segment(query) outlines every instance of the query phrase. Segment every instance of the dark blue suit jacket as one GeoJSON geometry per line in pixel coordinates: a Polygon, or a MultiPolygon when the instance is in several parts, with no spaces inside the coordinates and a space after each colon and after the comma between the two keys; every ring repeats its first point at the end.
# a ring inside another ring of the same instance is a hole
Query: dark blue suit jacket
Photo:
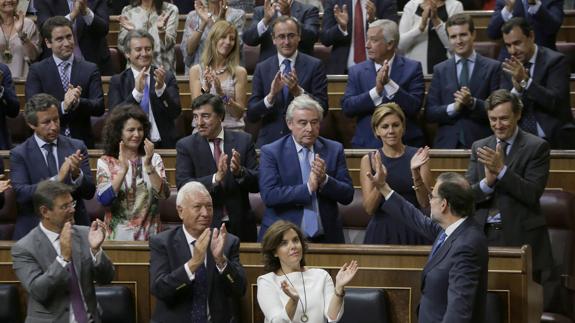
{"type": "MultiPolygon", "coordinates": [[[[528,107],[532,107],[535,113],[536,120],[543,130],[552,148],[560,147],[560,141],[565,140],[559,136],[559,131],[563,125],[573,120],[571,112],[569,80],[570,76],[570,70],[567,58],[561,53],[539,46],[535,62],[534,70],[531,84],[524,92],[521,97],[525,109],[528,107]]],[[[505,72],[501,79],[501,88],[509,89],[513,88],[512,82],[510,76],[505,72]]]]}
{"type": "MultiPolygon", "coordinates": [[[[150,68],[150,100],[153,116],[161,136],[161,145],[156,148],[174,148],[176,143],[175,126],[175,120],[181,113],[180,97],[177,82],[172,72],[166,71],[165,81],[166,87],[161,97],[157,97],[155,90],[155,81],[153,75],[155,67],[150,68]]],[[[110,112],[117,105],[123,103],[127,103],[139,105],[132,95],[135,84],[134,75],[130,67],[119,74],[115,75],[111,78],[108,95],[108,105],[110,112]]]]}
{"type": "Polygon", "coordinates": [[[0,98],[0,149],[6,150],[11,148],[11,140],[6,123],[6,117],[15,118],[19,113],[19,103],[9,67],[4,64],[0,63],[0,73],[2,73],[2,82],[3,94],[0,98]]]}
{"type": "MultiPolygon", "coordinates": [[[[301,38],[299,46],[299,50],[309,55],[313,54],[314,45],[318,39],[319,31],[320,27],[319,12],[318,8],[314,6],[300,3],[296,0],[294,0],[291,6],[291,16],[297,19],[301,25],[301,38]]],[[[252,46],[256,46],[260,45],[260,51],[259,60],[260,62],[276,54],[276,48],[272,41],[271,32],[271,22],[266,31],[260,37],[258,34],[257,25],[263,17],[263,6],[259,6],[254,9],[252,22],[251,26],[244,31],[242,37],[245,44],[252,46]]]]}
{"type": "MultiPolygon", "coordinates": [[[[310,203],[312,197],[308,189],[307,184],[302,181],[301,171],[298,156],[293,138],[291,134],[261,148],[260,159],[260,192],[266,207],[259,235],[259,241],[271,225],[278,220],[287,220],[300,226],[303,216],[303,205],[310,203]]],[[[342,224],[338,215],[338,203],[348,205],[353,199],[354,191],[347,167],[343,150],[343,146],[339,143],[319,136],[314,145],[314,152],[320,156],[326,163],[326,173],[329,177],[328,181],[317,193],[318,207],[324,231],[326,243],[344,243],[342,224]]]]}
{"type": "MultiPolygon", "coordinates": [[[[194,282],[190,280],[184,268],[186,264],[192,257],[182,226],[178,226],[151,237],[150,242],[150,290],[157,300],[155,309],[153,313],[151,322],[158,323],[165,323],[186,322],[190,321],[192,306],[192,294],[195,287],[194,282]]],[[[223,273],[219,273],[209,247],[206,253],[206,263],[208,287],[207,295],[211,322],[218,323],[239,322],[239,308],[240,300],[246,292],[246,279],[245,272],[239,261],[239,251],[240,241],[235,235],[228,234],[224,247],[224,254],[227,259],[227,265],[223,273]]]]}
{"type": "MultiPolygon", "coordinates": [[[[487,288],[488,266],[488,247],[485,235],[473,219],[468,218],[455,229],[436,252],[423,269],[421,285],[421,298],[418,311],[418,321],[422,323],[445,322],[467,322],[484,323],[487,288]]],[[[399,219],[412,229],[418,232],[430,240],[436,240],[443,229],[429,218],[398,194],[394,192],[389,199],[380,206],[385,209],[386,213],[399,219]]]]}
{"type": "Polygon", "coordinates": [[[456,67],[455,58],[448,59],[435,66],[431,83],[427,96],[425,113],[427,122],[437,123],[438,127],[433,148],[448,149],[457,148],[461,132],[463,135],[465,148],[470,148],[473,141],[489,136],[491,133],[484,104],[484,100],[495,90],[499,88],[501,69],[500,62],[477,54],[475,64],[471,76],[469,87],[471,94],[475,99],[475,105],[465,108],[452,117],[447,114],[447,106],[454,102],[454,93],[460,89],[456,67]]]}
{"type": "MultiPolygon", "coordinates": [[[[10,175],[13,189],[15,192],[19,209],[13,239],[17,240],[25,235],[39,223],[39,217],[34,210],[32,198],[37,185],[40,181],[50,178],[48,168],[43,154],[33,135],[10,151],[10,175]]],[[[59,167],[63,164],[66,157],[74,153],[79,149],[84,157],[81,164],[81,170],[83,173],[83,180],[75,190],[72,195],[77,202],[75,217],[75,224],[82,225],[89,225],[90,221],[84,204],[83,199],[91,199],[95,192],[95,186],[90,168],[86,146],[82,142],[78,140],[60,135],[58,138],[57,150],[58,154],[57,158],[59,167]]],[[[65,182],[71,185],[71,180],[69,179],[65,182]]]]}
{"type": "MultiPolygon", "coordinates": [[[[564,0],[541,0],[542,3],[536,15],[530,15],[524,6],[524,0],[517,0],[513,9],[513,17],[524,17],[530,24],[534,31],[536,44],[556,50],[556,37],[561,27],[564,16],[563,5],[564,7],[564,0]]],[[[502,38],[501,28],[505,23],[501,15],[501,11],[505,6],[505,0],[497,0],[495,9],[493,13],[487,29],[488,36],[492,39],[497,40],[502,38]]],[[[502,60],[509,56],[506,47],[502,46],[498,59],[502,60]]]]}
{"type": "Polygon", "coordinates": [[[224,153],[228,155],[228,163],[231,158],[233,148],[240,154],[240,164],[244,169],[242,177],[235,177],[229,170],[220,185],[214,186],[212,182],[213,175],[217,172],[217,166],[207,139],[196,133],[183,138],[176,143],[176,182],[178,189],[188,182],[193,181],[201,182],[211,193],[214,210],[214,219],[211,224],[215,227],[220,227],[224,206],[230,218],[228,231],[240,237],[242,242],[255,242],[257,234],[255,215],[252,211],[249,200],[249,192],[255,193],[259,192],[258,181],[258,164],[255,150],[251,135],[241,131],[224,130],[224,153]]]}
{"type": "MultiPolygon", "coordinates": [[[[349,117],[357,117],[356,130],[352,142],[354,148],[379,148],[382,144],[381,140],[375,137],[371,128],[371,117],[376,107],[368,92],[375,86],[376,74],[374,62],[369,59],[350,68],[347,86],[341,104],[344,114],[349,117]]],[[[407,119],[406,129],[403,139],[404,143],[411,146],[418,147],[424,144],[423,132],[416,123],[422,105],[425,89],[421,63],[396,54],[392,64],[390,79],[399,85],[400,89],[390,101],[384,96],[382,103],[393,102],[397,103],[403,110],[407,119]]]]}
{"type": "MultiPolygon", "coordinates": [[[[111,58],[106,38],[109,31],[109,12],[107,0],[88,0],[87,4],[94,14],[94,18],[92,24],[88,26],[82,17],[76,17],[76,32],[80,49],[85,59],[98,65],[102,75],[113,75],[113,68],[111,58]]],[[[66,0],[35,0],[34,4],[37,11],[37,21],[39,28],[49,18],[55,16],[65,16],[69,14],[70,10],[66,0]]],[[[41,58],[51,57],[52,53],[45,45],[45,41],[42,42],[44,49],[41,58]]]]}
{"type": "MultiPolygon", "coordinates": [[[[346,74],[348,57],[351,44],[351,40],[353,33],[353,9],[352,0],[327,0],[324,7],[324,11],[322,23],[322,30],[320,34],[320,40],[326,46],[333,46],[331,50],[331,54],[326,65],[327,74],[346,74]],[[338,25],[333,13],[333,7],[337,4],[340,9],[346,4],[349,18],[347,28],[347,37],[339,30],[338,25]]],[[[398,22],[396,1],[392,0],[379,0],[374,2],[376,7],[376,19],[389,19],[398,22]]]]}
{"type": "MultiPolygon", "coordinates": [[[[70,84],[74,86],[81,86],[82,90],[80,101],[77,107],[65,115],[63,114],[60,105],[58,109],[60,116],[60,123],[62,134],[68,126],[71,133],[71,137],[78,139],[83,140],[88,148],[94,148],[94,142],[91,129],[91,117],[103,115],[105,108],[101,77],[97,66],[93,63],[74,59],[70,76],[70,84]]],[[[60,102],[64,101],[65,91],[62,85],[59,72],[53,57],[50,57],[31,65],[27,78],[25,88],[26,100],[30,99],[34,95],[40,93],[46,93],[52,95],[60,102]]]]}
{"type": "MultiPolygon", "coordinates": [[[[264,61],[257,64],[252,81],[252,96],[249,98],[246,116],[250,122],[261,122],[261,126],[255,146],[260,147],[265,144],[270,143],[290,132],[285,121],[285,115],[289,104],[293,99],[291,93],[288,98],[288,102],[284,102],[283,96],[281,91],[276,95],[274,105],[268,109],[265,105],[264,99],[268,94],[270,90],[272,81],[279,69],[279,63],[277,54],[264,61]]],[[[324,115],[327,114],[328,108],[327,81],[324,67],[321,61],[304,53],[298,52],[295,63],[295,68],[297,75],[299,84],[307,94],[311,96],[320,103],[324,110],[324,115]]]]}

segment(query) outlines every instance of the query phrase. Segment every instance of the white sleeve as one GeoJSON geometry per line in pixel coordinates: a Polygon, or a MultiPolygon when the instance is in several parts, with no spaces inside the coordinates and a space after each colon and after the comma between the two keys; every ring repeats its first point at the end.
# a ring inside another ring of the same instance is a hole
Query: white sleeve
{"type": "Polygon", "coordinates": [[[324,298],[324,316],[328,322],[338,322],[341,318],[343,314],[344,310],[344,306],[343,302],[335,320],[331,320],[328,315],[329,307],[331,300],[334,295],[334,291],[335,289],[334,284],[330,275],[326,271],[322,270],[322,273],[324,277],[324,292],[323,290],[324,298]]]}
{"type": "Polygon", "coordinates": [[[279,286],[275,286],[273,279],[271,279],[269,275],[264,275],[257,278],[257,297],[259,305],[265,317],[268,321],[273,323],[280,322],[291,322],[285,310],[285,304],[281,300],[279,292],[282,292],[279,286]]]}

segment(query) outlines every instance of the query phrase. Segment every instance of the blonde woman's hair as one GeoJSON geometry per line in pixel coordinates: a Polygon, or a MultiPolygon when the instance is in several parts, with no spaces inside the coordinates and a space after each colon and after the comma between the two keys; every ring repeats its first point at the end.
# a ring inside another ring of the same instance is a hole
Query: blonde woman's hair
{"type": "Polygon", "coordinates": [[[207,68],[215,60],[215,56],[219,55],[217,51],[217,42],[232,30],[235,35],[235,42],[234,46],[229,54],[225,59],[225,68],[234,78],[236,68],[239,64],[240,60],[240,51],[238,30],[236,28],[233,24],[225,20],[220,20],[213,25],[207,37],[206,41],[207,43],[201,55],[200,62],[203,69],[207,68]]]}
{"type": "Polygon", "coordinates": [[[389,115],[397,115],[401,121],[404,131],[406,126],[405,115],[401,108],[397,103],[391,102],[392,103],[387,103],[379,105],[374,112],[371,119],[371,126],[374,133],[376,133],[377,126],[381,123],[383,119],[389,115]]]}

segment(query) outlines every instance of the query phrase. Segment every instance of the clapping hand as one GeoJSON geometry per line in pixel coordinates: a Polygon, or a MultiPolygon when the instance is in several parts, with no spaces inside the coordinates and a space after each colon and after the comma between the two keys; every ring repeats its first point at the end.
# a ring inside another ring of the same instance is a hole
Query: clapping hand
{"type": "Polygon", "coordinates": [[[224,265],[225,261],[224,252],[224,248],[227,235],[227,230],[224,222],[219,229],[215,227],[212,231],[212,234],[210,247],[214,260],[220,267],[224,265]]]}
{"type": "Polygon", "coordinates": [[[127,17],[122,15],[122,16],[119,17],[119,20],[120,26],[128,31],[134,30],[135,28],[135,27],[134,23],[130,21],[127,17]]]}
{"type": "Polygon", "coordinates": [[[291,284],[284,280],[284,281],[281,282],[281,288],[282,290],[288,297],[296,302],[299,300],[299,295],[297,291],[291,284]]]}
{"type": "Polygon", "coordinates": [[[193,245],[193,257],[186,263],[191,272],[195,272],[198,268],[198,267],[204,263],[205,255],[209,244],[210,238],[211,229],[207,227],[193,245]]]}
{"type": "Polygon", "coordinates": [[[356,260],[352,260],[349,264],[345,263],[340,269],[336,276],[335,283],[335,289],[341,293],[344,287],[353,279],[359,268],[356,260]]]}
{"type": "Polygon", "coordinates": [[[367,0],[366,3],[367,21],[370,23],[376,20],[376,7],[373,1],[371,0],[367,0]]]}
{"type": "Polygon", "coordinates": [[[385,60],[382,66],[379,70],[376,76],[376,89],[377,93],[381,94],[384,90],[384,86],[389,82],[389,74],[390,66],[388,60],[385,60]]]}
{"type": "Polygon", "coordinates": [[[158,90],[159,90],[164,86],[165,82],[166,71],[165,70],[162,66],[160,66],[154,69],[154,71],[155,89],[158,90]]]}
{"type": "Polygon", "coordinates": [[[387,171],[386,167],[382,163],[380,154],[376,152],[370,156],[371,160],[371,165],[373,165],[375,171],[375,175],[368,171],[366,175],[373,185],[375,187],[379,190],[383,189],[387,185],[386,180],[387,175],[387,171]]]}
{"type": "Polygon", "coordinates": [[[235,177],[239,176],[241,172],[241,166],[242,168],[240,161],[241,161],[240,154],[237,150],[233,149],[232,150],[232,157],[230,163],[230,170],[235,177]]]}
{"type": "Polygon", "coordinates": [[[218,161],[217,166],[217,171],[215,176],[215,180],[216,184],[220,183],[224,178],[226,174],[228,169],[228,165],[227,161],[228,155],[224,153],[222,153],[218,161]]]}
{"type": "Polygon", "coordinates": [[[347,31],[347,25],[349,21],[349,17],[347,9],[347,5],[345,4],[340,8],[337,3],[336,5],[335,3],[333,10],[334,16],[339,27],[345,32],[347,31]]]}
{"type": "Polygon", "coordinates": [[[151,168],[151,161],[154,154],[154,143],[152,142],[147,138],[145,138],[144,141],[144,149],[145,153],[144,160],[144,167],[147,168],[151,168]]]}
{"type": "Polygon", "coordinates": [[[156,22],[156,26],[159,32],[162,33],[166,31],[167,22],[172,13],[171,11],[167,11],[169,12],[164,12],[158,17],[156,22]]]}
{"type": "Polygon", "coordinates": [[[0,193],[2,193],[6,190],[10,188],[11,188],[11,181],[10,179],[4,180],[5,176],[4,175],[0,175],[0,193]]]}
{"type": "Polygon", "coordinates": [[[102,244],[106,237],[107,228],[106,224],[99,219],[95,219],[97,220],[93,221],[90,227],[88,238],[91,250],[94,255],[99,251],[102,244]]]}
{"type": "Polygon", "coordinates": [[[281,76],[283,84],[285,84],[288,88],[290,93],[295,97],[299,96],[302,92],[298,82],[299,82],[295,68],[292,68],[292,69],[289,73],[283,74],[281,76]]]}
{"type": "Polygon", "coordinates": [[[430,158],[429,155],[429,148],[430,147],[427,146],[419,148],[410,161],[410,169],[413,170],[419,170],[421,166],[428,162],[430,158]]]}

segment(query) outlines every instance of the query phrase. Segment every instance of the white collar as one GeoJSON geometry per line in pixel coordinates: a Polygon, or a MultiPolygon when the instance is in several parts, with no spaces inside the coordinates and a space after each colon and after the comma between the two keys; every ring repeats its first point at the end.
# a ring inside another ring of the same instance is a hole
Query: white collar
{"type": "Polygon", "coordinates": [[[467,218],[468,217],[464,217],[459,219],[458,220],[451,224],[445,229],[445,233],[448,238],[467,218]]]}
{"type": "Polygon", "coordinates": [[[52,244],[54,244],[55,241],[59,239],[60,234],[52,231],[43,226],[42,221],[41,223],[40,221],[39,226],[41,230],[47,237],[52,244]]]}

